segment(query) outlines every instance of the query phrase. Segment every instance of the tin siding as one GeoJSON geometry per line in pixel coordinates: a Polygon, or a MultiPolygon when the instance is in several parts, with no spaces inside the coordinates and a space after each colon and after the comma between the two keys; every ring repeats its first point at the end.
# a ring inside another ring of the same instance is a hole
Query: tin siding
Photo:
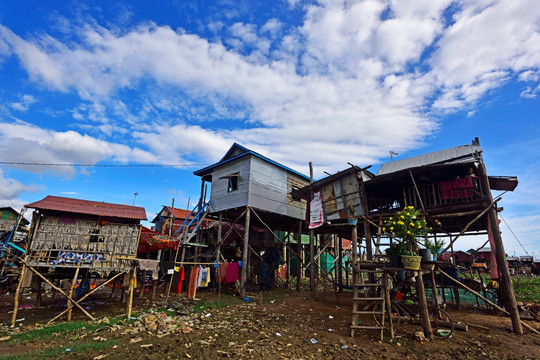
{"type": "Polygon", "coordinates": [[[287,216],[288,216],[302,220],[305,220],[306,216],[307,201],[302,199],[301,201],[293,200],[291,194],[293,187],[300,189],[310,184],[309,182],[296,175],[292,174],[288,174],[287,179],[287,216]]]}
{"type": "Polygon", "coordinates": [[[249,205],[253,207],[274,213],[283,215],[287,215],[287,171],[263,160],[250,155],[251,161],[251,175],[250,182],[249,205]]]}
{"type": "Polygon", "coordinates": [[[211,212],[217,212],[233,208],[247,206],[248,204],[250,165],[250,157],[247,156],[215,168],[212,172],[211,201],[211,212]],[[228,179],[220,179],[220,178],[234,173],[238,173],[238,189],[228,193],[228,179]]]}

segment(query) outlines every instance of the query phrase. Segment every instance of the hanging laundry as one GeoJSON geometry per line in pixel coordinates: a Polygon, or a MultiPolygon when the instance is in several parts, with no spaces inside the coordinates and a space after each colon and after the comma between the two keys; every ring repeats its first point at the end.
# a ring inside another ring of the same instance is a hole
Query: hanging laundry
{"type": "Polygon", "coordinates": [[[225,282],[228,283],[233,283],[239,280],[239,266],[238,262],[233,262],[235,263],[229,263],[227,270],[226,278],[225,282]]]}
{"type": "Polygon", "coordinates": [[[191,270],[188,292],[188,299],[194,300],[193,299],[195,298],[197,286],[198,276],[198,268],[194,266],[191,270]]]}
{"type": "Polygon", "coordinates": [[[201,287],[202,275],[202,266],[199,265],[197,268],[198,269],[198,273],[197,286],[199,288],[201,287]]]}
{"type": "Polygon", "coordinates": [[[225,262],[221,263],[220,262],[218,269],[218,283],[224,283],[226,280],[226,278],[228,270],[228,266],[229,264],[225,262]]]}
{"type": "Polygon", "coordinates": [[[184,268],[182,265],[179,270],[178,277],[177,294],[181,294],[182,290],[183,281],[185,276],[184,268]]]}
{"type": "Polygon", "coordinates": [[[208,287],[208,285],[210,281],[210,268],[208,267],[204,267],[206,268],[201,268],[201,280],[200,287],[205,288],[203,287],[208,287]]]}

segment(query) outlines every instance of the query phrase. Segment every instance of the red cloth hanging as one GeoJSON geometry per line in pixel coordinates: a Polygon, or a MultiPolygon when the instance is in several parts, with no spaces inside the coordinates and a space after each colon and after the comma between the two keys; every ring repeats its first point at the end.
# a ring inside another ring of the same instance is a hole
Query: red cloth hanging
{"type": "Polygon", "coordinates": [[[182,290],[183,281],[185,277],[185,271],[183,265],[179,270],[178,279],[177,294],[181,294],[182,290]]]}

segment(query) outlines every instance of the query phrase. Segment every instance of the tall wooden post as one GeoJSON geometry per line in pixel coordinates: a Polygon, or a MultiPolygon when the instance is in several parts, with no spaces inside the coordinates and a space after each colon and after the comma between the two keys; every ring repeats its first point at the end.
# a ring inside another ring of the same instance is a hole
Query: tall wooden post
{"type": "Polygon", "coordinates": [[[248,262],[249,242],[250,220],[250,216],[251,210],[249,205],[246,210],[246,215],[244,231],[244,238],[242,260],[242,272],[240,286],[240,296],[245,298],[247,280],[248,272],[248,262]]]}
{"type": "Polygon", "coordinates": [[[18,309],[20,296],[20,292],[25,274],[27,270],[26,268],[26,264],[23,264],[18,285],[16,289],[14,300],[14,308],[12,318],[12,323],[11,321],[12,326],[16,326],[15,325],[18,309]]]}
{"type": "Polygon", "coordinates": [[[424,334],[428,339],[433,340],[433,334],[431,325],[429,315],[425,293],[424,285],[422,275],[422,271],[415,271],[417,296],[419,301],[419,307],[424,334]]]}
{"type": "MultiPolygon", "coordinates": [[[[315,284],[316,286],[315,279],[315,254],[314,245],[315,237],[314,230],[311,228],[309,233],[310,239],[310,299],[315,301],[315,289],[316,291],[315,284]]],[[[314,183],[313,182],[313,167],[312,162],[309,162],[310,174],[310,184],[314,183]]],[[[314,192],[311,188],[311,194],[310,201],[313,200],[314,192]]]]}
{"type": "MultiPolygon", "coordinates": [[[[493,205],[486,215],[488,215],[495,246],[496,256],[500,275],[500,281],[505,307],[509,313],[512,321],[513,331],[518,334],[523,334],[523,330],[520,319],[517,304],[509,270],[507,263],[505,251],[497,219],[496,211],[493,205]]],[[[479,178],[482,188],[485,192],[488,198],[488,202],[492,204],[493,200],[491,193],[486,169],[482,159],[481,160],[479,166],[479,178]]]]}
{"type": "Polygon", "coordinates": [[[301,256],[303,251],[302,246],[302,222],[301,220],[298,224],[297,237],[297,271],[296,275],[297,279],[296,290],[299,292],[301,288],[301,280],[302,262],[302,258],[301,256]]]}
{"type": "Polygon", "coordinates": [[[128,294],[129,296],[127,304],[127,316],[131,318],[133,300],[134,286],[134,277],[135,275],[133,270],[132,269],[129,273],[130,278],[129,285],[129,292],[128,294]]]}
{"type": "MultiPolygon", "coordinates": [[[[337,280],[339,284],[343,284],[343,260],[342,253],[343,241],[341,236],[339,236],[338,241],[338,256],[337,267],[338,271],[337,276],[337,280]]],[[[338,290],[339,293],[343,292],[343,288],[340,286],[338,290]]]]}
{"type": "MultiPolygon", "coordinates": [[[[80,263],[79,263],[76,269],[73,280],[71,286],[69,294],[69,298],[72,299],[73,297],[73,292],[75,285],[77,281],[78,276],[80,269],[80,263]]],[[[71,321],[72,317],[72,309],[70,308],[69,312],[68,310],[67,319],[69,321],[71,321]]],[[[71,302],[68,299],[67,306],[69,307],[71,302]]],[[[80,287],[81,286],[83,285],[81,281],[80,287]]]]}

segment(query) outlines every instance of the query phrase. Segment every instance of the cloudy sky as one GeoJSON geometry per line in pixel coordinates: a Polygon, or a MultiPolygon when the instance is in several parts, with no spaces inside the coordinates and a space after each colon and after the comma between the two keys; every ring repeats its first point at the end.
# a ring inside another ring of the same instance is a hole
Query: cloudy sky
{"type": "Polygon", "coordinates": [[[479,136],[489,174],[518,176],[520,183],[516,191],[503,197],[504,217],[512,231],[503,223],[501,227],[508,253],[525,254],[516,237],[528,252],[540,257],[540,101],[540,8],[536,0],[388,1],[219,0],[208,2],[170,0],[157,2],[22,0],[0,1],[0,206],[16,207],[53,195],[144,206],[150,218],[174,198],[178,207],[198,199],[200,182],[191,172],[217,161],[235,141],[303,173],[308,173],[308,162],[313,161],[317,176],[347,168],[347,162],[365,166],[388,162],[390,149],[403,158],[469,143],[479,136]],[[105,165],[182,164],[178,167],[73,167],[68,164],[105,165]],[[10,163],[65,164],[44,166],[10,163]]]}

